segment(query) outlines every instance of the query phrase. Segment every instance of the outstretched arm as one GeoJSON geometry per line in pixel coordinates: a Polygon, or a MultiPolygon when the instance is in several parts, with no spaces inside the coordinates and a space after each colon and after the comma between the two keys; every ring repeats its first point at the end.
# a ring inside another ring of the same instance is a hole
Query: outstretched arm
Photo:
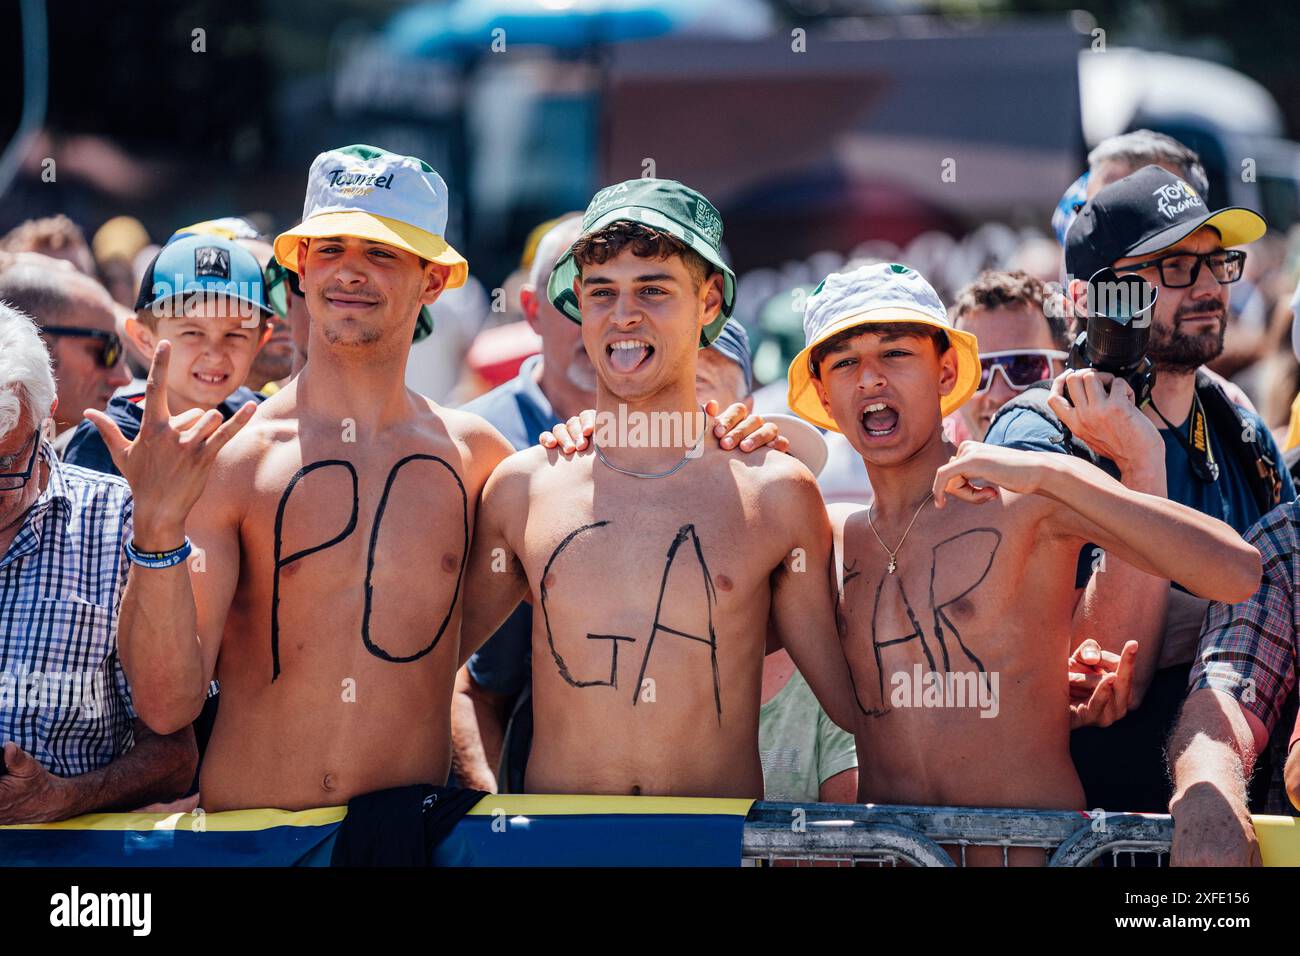
{"type": "Polygon", "coordinates": [[[934,486],[937,506],[942,508],[948,494],[977,504],[998,496],[997,486],[1011,492],[1040,495],[1059,505],[1048,518],[1051,529],[1080,541],[1091,540],[1146,573],[1177,581],[1194,594],[1228,603],[1243,601],[1257,589],[1261,575],[1260,554],[1225,523],[1167,499],[1132,491],[1091,464],[1075,458],[1019,451],[965,441],[951,461],[937,470],[934,486]]]}
{"type": "Polygon", "coordinates": [[[525,477],[511,472],[508,466],[502,466],[490,476],[484,487],[475,518],[475,527],[466,577],[465,601],[457,666],[462,667],[473,653],[503,624],[527,593],[528,581],[507,533],[507,521],[526,513],[527,486],[525,477]]]}
{"type": "Polygon", "coordinates": [[[835,613],[836,577],[833,559],[831,524],[814,480],[807,474],[791,481],[792,488],[782,487],[782,502],[790,547],[781,565],[772,573],[772,620],[781,641],[829,717],[844,730],[855,734],[857,716],[860,711],[840,642],[835,613]]]}
{"type": "MultiPolygon", "coordinates": [[[[1096,454],[1114,463],[1124,487],[1163,498],[1167,496],[1164,443],[1152,422],[1135,406],[1133,390],[1125,380],[1092,369],[1068,370],[1054,381],[1048,403],[1063,425],[1096,454]]],[[[1106,651],[1116,653],[1132,638],[1139,642],[1133,684],[1133,705],[1139,704],[1161,658],[1170,588],[1168,582],[1147,574],[1098,549],[1092,555],[1093,572],[1075,611],[1072,643],[1078,647],[1092,638],[1106,651]]]]}
{"type": "Polygon", "coordinates": [[[70,777],[59,777],[51,773],[34,757],[11,742],[4,743],[3,758],[9,771],[0,777],[0,825],[54,822],[93,812],[126,811],[157,801],[170,801],[184,794],[192,781],[198,758],[193,729],[187,726],[171,736],[159,736],[151,732],[143,721],[136,719],[134,729],[135,742],[132,748],[98,769],[70,777]]]}
{"type": "Polygon", "coordinates": [[[216,410],[169,419],[165,386],[171,345],[165,340],[158,345],[149,374],[141,431],[135,441],[129,443],[111,419],[94,409],[87,412],[104,439],[117,466],[132,488],[134,506],[133,541],[137,550],[159,552],[180,548],[189,531],[193,545],[204,557],[200,571],[194,559],[162,569],[131,565],[119,615],[118,642],[122,664],[132,688],[137,715],[157,734],[166,736],[181,730],[199,715],[215,662],[226,615],[238,580],[239,550],[237,524],[212,501],[196,508],[219,450],[250,420],[256,406],[249,402],[226,423],[216,410]]]}
{"type": "Polygon", "coordinates": [[[1261,722],[1227,693],[1203,687],[1189,694],[1168,745],[1168,757],[1175,790],[1169,809],[1175,821],[1171,858],[1172,865],[1260,865],[1259,849],[1248,808],[1246,787],[1257,753],[1266,745],[1268,736],[1261,722]]]}

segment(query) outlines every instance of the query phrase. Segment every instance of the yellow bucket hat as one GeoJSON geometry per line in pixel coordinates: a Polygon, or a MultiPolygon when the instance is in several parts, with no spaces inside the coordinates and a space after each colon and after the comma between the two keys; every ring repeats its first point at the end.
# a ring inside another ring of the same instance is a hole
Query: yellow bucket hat
{"type": "Polygon", "coordinates": [[[302,223],[276,237],[274,247],[277,260],[288,269],[298,272],[297,251],[300,239],[334,236],[354,236],[386,243],[450,268],[447,289],[462,286],[468,277],[468,263],[444,238],[448,215],[448,192],[445,182],[431,166],[416,157],[401,156],[373,146],[355,145],[323,152],[317,156],[310,169],[302,223]]]}

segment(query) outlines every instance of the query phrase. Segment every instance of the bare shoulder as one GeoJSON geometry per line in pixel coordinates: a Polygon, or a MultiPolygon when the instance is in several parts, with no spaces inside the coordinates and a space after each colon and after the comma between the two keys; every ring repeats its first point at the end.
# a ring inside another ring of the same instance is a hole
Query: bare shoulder
{"type": "Polygon", "coordinates": [[[427,409],[429,422],[459,449],[471,484],[481,486],[503,461],[513,453],[513,447],[497,429],[479,415],[458,409],[441,406],[424,396],[419,396],[427,409]]]}
{"type": "Polygon", "coordinates": [[[581,472],[590,473],[590,467],[586,459],[591,455],[590,451],[567,458],[557,451],[535,445],[510,454],[498,464],[491,477],[489,485],[494,495],[516,497],[522,502],[529,496],[536,482],[564,482],[566,487],[572,487],[581,472]]]}
{"type": "Polygon", "coordinates": [[[815,529],[826,527],[826,508],[815,478],[805,465],[793,456],[770,449],[761,449],[752,453],[730,452],[717,452],[727,457],[724,462],[741,496],[756,508],[762,523],[773,535],[800,538],[815,529]]]}
{"type": "Polygon", "coordinates": [[[562,487],[570,489],[591,475],[594,452],[590,446],[583,451],[567,456],[554,449],[548,449],[540,445],[532,445],[509,456],[498,468],[499,477],[531,485],[537,482],[549,483],[546,487],[562,487]]]}
{"type": "Polygon", "coordinates": [[[204,494],[226,491],[241,495],[253,483],[259,463],[263,460],[267,448],[277,443],[297,437],[297,419],[277,415],[275,409],[267,409],[265,401],[259,406],[250,419],[226,444],[217,455],[204,494]]]}
{"type": "Polygon", "coordinates": [[[429,400],[430,411],[439,419],[449,435],[454,439],[468,446],[472,453],[487,454],[499,453],[502,459],[515,450],[499,431],[485,419],[474,413],[438,405],[429,400]]]}
{"type": "Polygon", "coordinates": [[[824,504],[815,478],[806,466],[792,455],[767,448],[748,453],[722,452],[729,457],[729,467],[739,481],[766,500],[795,509],[815,506],[817,510],[824,511],[824,504]]]}
{"type": "MultiPolygon", "coordinates": [[[[1059,532],[1056,519],[1060,517],[1065,509],[1060,503],[1043,495],[1035,494],[1023,494],[999,489],[999,499],[995,506],[1000,511],[1002,524],[1022,527],[1032,532],[1040,529],[1049,532],[1059,532]]],[[[985,508],[989,505],[974,505],[975,508],[985,508]]]]}

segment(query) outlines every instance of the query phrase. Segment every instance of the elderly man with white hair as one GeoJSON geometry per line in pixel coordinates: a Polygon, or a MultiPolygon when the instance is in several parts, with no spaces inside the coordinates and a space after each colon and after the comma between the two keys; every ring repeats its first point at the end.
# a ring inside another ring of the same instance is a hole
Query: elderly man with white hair
{"type": "Polygon", "coordinates": [[[60,463],[49,441],[57,402],[49,355],[31,318],[0,302],[0,744],[0,825],[56,821],[95,811],[126,810],[182,796],[193,779],[198,756],[191,728],[164,738],[153,733],[136,716],[117,652],[117,613],[128,566],[122,551],[132,532],[132,502],[129,487],[123,479],[60,463]]]}

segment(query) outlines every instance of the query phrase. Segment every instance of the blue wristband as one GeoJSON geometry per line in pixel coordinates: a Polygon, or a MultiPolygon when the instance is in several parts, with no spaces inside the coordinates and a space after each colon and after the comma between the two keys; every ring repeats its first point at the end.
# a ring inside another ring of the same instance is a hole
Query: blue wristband
{"type": "Polygon", "coordinates": [[[145,568],[160,569],[172,567],[184,562],[192,552],[192,545],[187,536],[182,546],[170,551],[158,552],[142,552],[136,549],[131,541],[125,545],[125,551],[130,561],[145,568]]]}

